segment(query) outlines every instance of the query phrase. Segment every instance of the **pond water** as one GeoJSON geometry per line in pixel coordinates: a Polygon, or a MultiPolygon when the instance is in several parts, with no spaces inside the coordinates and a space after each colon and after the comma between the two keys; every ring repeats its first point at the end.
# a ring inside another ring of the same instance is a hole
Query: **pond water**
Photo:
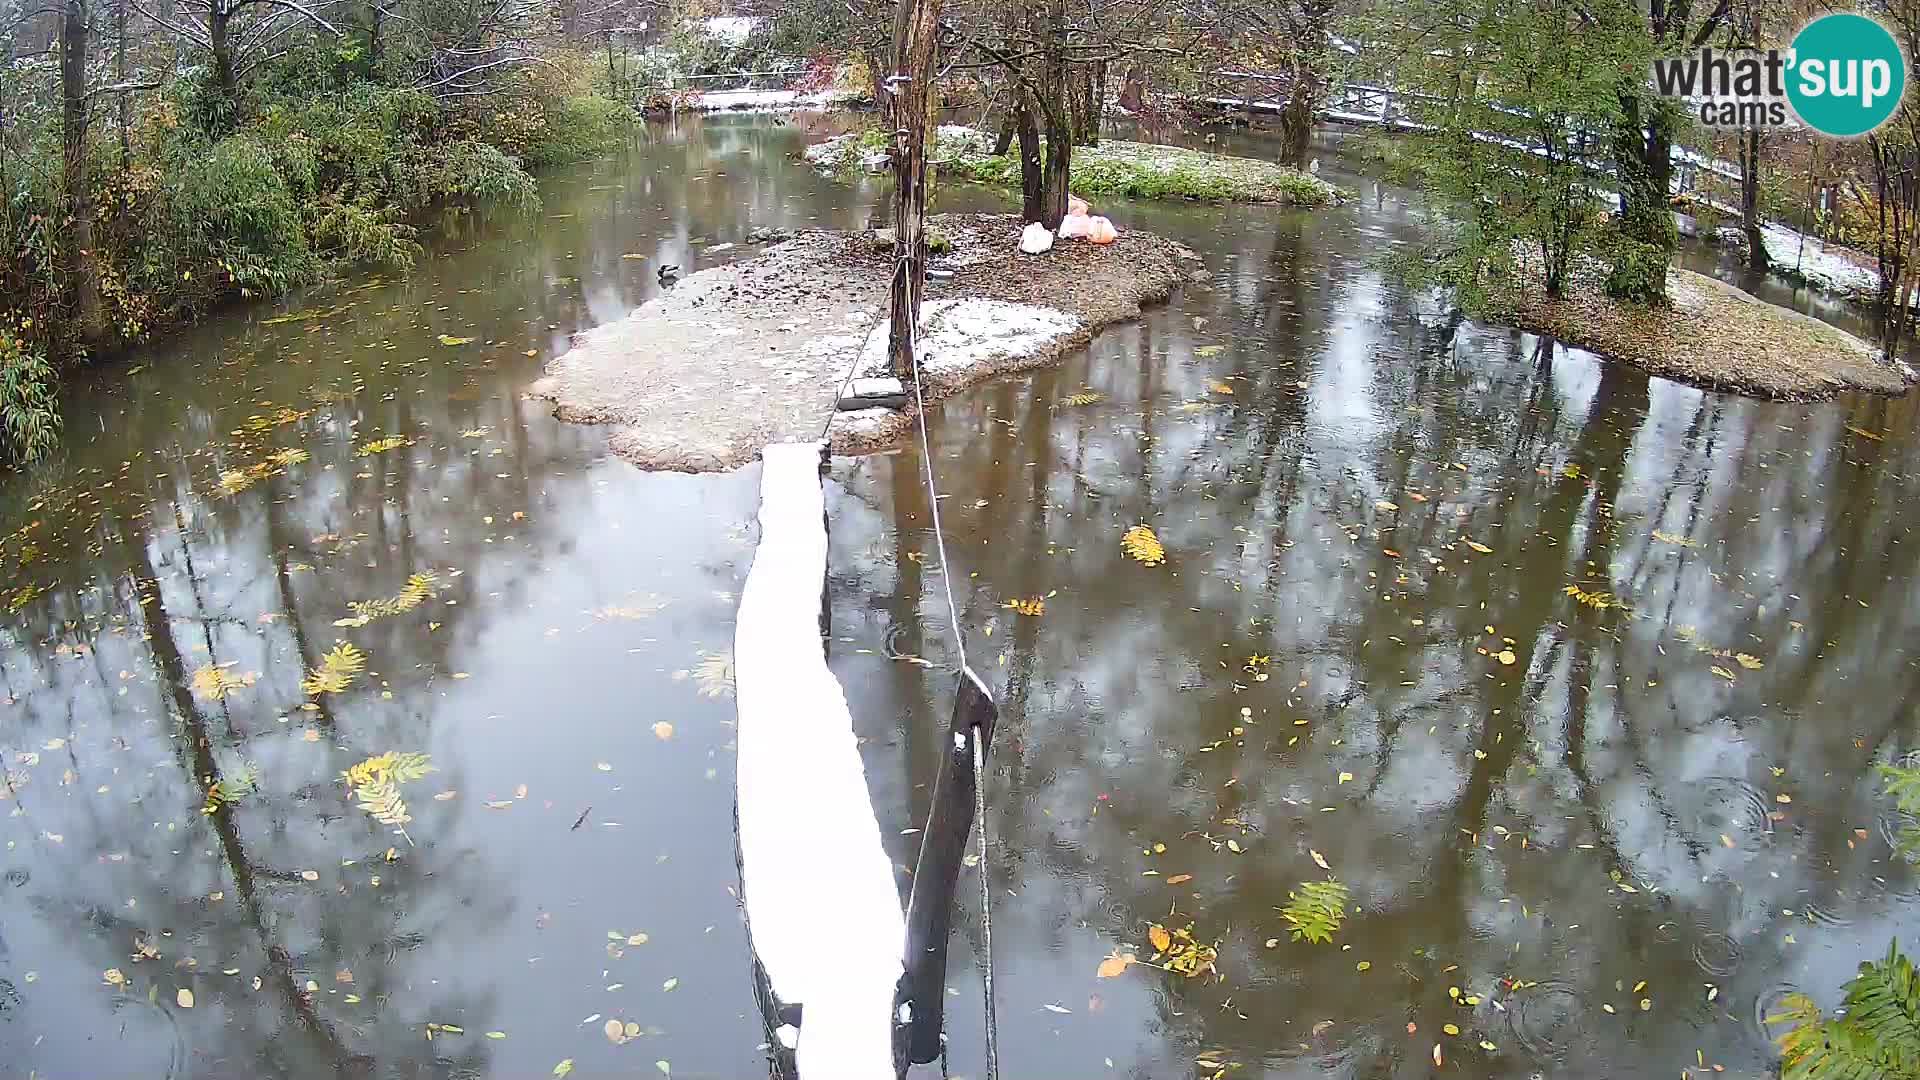
{"type": "MultiPolygon", "coordinates": [[[[1383,276],[1378,255],[1419,242],[1406,194],[1328,169],[1360,198],[1331,213],[1138,204],[1112,208],[1119,225],[1166,232],[1203,253],[1211,276],[1046,374],[991,384],[946,403],[930,427],[968,653],[1002,702],[988,810],[1001,1073],[1010,1077],[1698,1075],[1770,1072],[1764,1014],[1795,986],[1830,1004],[1851,969],[1912,921],[1920,884],[1887,844],[1900,825],[1870,767],[1915,747],[1916,563],[1903,509],[1919,488],[1909,400],[1780,405],[1703,393],[1423,307],[1383,276]],[[1216,973],[1096,972],[1114,951],[1149,959],[1156,924],[1217,948],[1216,973]],[[1288,940],[1287,894],[1333,875],[1351,908],[1331,944],[1288,940]],[[1162,566],[1129,560],[1121,534],[1145,523],[1166,547],[1162,566]]],[[[419,270],[230,314],[68,394],[68,447],[55,463],[0,482],[0,793],[0,1074],[24,1077],[472,1077],[765,1075],[732,844],[730,619],[753,549],[756,469],[709,477],[645,474],[607,455],[603,431],[558,423],[520,392],[572,331],[615,318],[659,289],[653,268],[742,258],[752,226],[865,223],[883,191],[837,187],[792,160],[813,122],[732,117],[651,129],[631,153],[547,178],[537,216],[454,222],[419,270]],[[432,771],[353,791],[341,773],[382,753],[426,754],[432,771]]],[[[910,865],[952,691],[953,653],[916,451],[834,462],[830,480],[832,662],[848,690],[890,851],[910,865]]],[[[950,972],[951,1075],[982,1076],[978,910],[961,902],[950,972]]],[[[1002,206],[997,194],[945,187],[948,207],[1002,206]]]]}

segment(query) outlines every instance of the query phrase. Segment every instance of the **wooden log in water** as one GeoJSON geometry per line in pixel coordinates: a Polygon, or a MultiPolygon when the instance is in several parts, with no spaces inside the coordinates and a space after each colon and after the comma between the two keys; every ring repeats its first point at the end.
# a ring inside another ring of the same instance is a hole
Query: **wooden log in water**
{"type": "Polygon", "coordinates": [[[821,631],[827,550],[820,442],[771,444],[763,451],[759,544],[740,600],[735,636],[735,676],[738,711],[736,801],[743,899],[752,946],[783,1017],[800,1017],[795,1057],[802,1080],[893,1080],[892,1007],[903,967],[904,923],[891,862],[884,850],[844,692],[827,664],[821,631]]]}
{"type": "Polygon", "coordinates": [[[973,758],[977,739],[983,762],[997,716],[996,706],[978,675],[968,668],[960,673],[942,761],[938,770],[908,906],[906,971],[900,986],[905,1060],[917,1064],[931,1063],[940,1056],[948,946],[956,888],[975,814],[976,777],[973,758]]]}

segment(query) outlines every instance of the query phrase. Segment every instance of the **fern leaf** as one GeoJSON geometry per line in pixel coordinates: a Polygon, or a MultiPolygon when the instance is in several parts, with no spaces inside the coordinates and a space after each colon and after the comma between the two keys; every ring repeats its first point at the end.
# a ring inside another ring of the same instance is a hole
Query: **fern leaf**
{"type": "Polygon", "coordinates": [[[1281,911],[1293,940],[1305,940],[1310,943],[1329,943],[1342,925],[1349,896],[1347,887],[1336,879],[1329,878],[1325,880],[1304,882],[1297,891],[1289,891],[1289,902],[1281,911]]]}
{"type": "Polygon", "coordinates": [[[320,666],[309,672],[302,682],[303,691],[309,696],[343,693],[356,675],[363,670],[366,662],[366,655],[351,643],[339,642],[336,647],[323,655],[320,666]]]}
{"type": "Polygon", "coordinates": [[[1912,819],[1920,816],[1920,769],[1884,764],[1877,767],[1885,785],[1883,793],[1894,798],[1898,810],[1909,818],[1897,837],[1896,852],[1910,860],[1920,854],[1920,823],[1912,819]]]}
{"type": "Polygon", "coordinates": [[[405,752],[392,755],[391,775],[396,782],[401,783],[413,782],[423,778],[434,770],[428,754],[417,752],[405,752]]]}
{"type": "Polygon", "coordinates": [[[391,436],[371,441],[359,447],[356,451],[357,456],[369,456],[386,452],[410,444],[410,440],[396,436],[391,436]]]}
{"type": "Polygon", "coordinates": [[[1884,961],[1863,963],[1846,988],[1844,1015],[1826,1018],[1809,998],[1795,994],[1783,1001],[1781,1013],[1767,1018],[1768,1024],[1783,1022],[1794,1025],[1777,1038],[1782,1053],[1781,1080],[1892,1080],[1914,1076],[1920,1068],[1920,975],[1893,942],[1884,961]]]}

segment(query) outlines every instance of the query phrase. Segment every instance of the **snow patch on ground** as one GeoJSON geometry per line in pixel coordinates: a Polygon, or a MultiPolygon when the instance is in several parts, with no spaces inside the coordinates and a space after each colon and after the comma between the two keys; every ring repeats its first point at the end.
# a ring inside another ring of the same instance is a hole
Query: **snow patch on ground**
{"type": "Polygon", "coordinates": [[[1770,262],[1784,270],[1797,270],[1810,284],[1818,288],[1857,297],[1870,297],[1877,291],[1879,276],[1875,270],[1861,266],[1841,255],[1828,252],[1823,242],[1779,225],[1767,225],[1762,228],[1762,237],[1770,262]]]}
{"type": "MultiPolygon", "coordinates": [[[[1081,324],[1077,316],[1049,307],[975,298],[925,301],[922,308],[918,340],[923,373],[934,375],[964,372],[996,359],[1034,356],[1049,348],[1060,337],[1075,331],[1081,324]]],[[[887,365],[888,327],[884,323],[867,336],[859,368],[866,373],[885,373],[887,365]]]]}
{"type": "Polygon", "coordinates": [[[831,109],[858,99],[859,95],[831,90],[805,94],[792,90],[733,90],[702,93],[693,98],[693,107],[700,111],[774,112],[831,109]]]}
{"type": "Polygon", "coordinates": [[[714,17],[704,20],[702,25],[705,35],[730,45],[737,46],[745,43],[755,29],[761,24],[762,20],[754,17],[735,17],[714,17]]]}

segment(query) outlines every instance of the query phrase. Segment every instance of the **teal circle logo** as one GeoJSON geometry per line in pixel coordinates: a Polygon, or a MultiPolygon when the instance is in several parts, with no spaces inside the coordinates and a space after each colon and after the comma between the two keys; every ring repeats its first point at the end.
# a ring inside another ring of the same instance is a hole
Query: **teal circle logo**
{"type": "Polygon", "coordinates": [[[1826,15],[1809,22],[1794,38],[1786,79],[1787,101],[1803,124],[1824,135],[1843,138],[1861,136],[1876,129],[1893,115],[1903,98],[1907,76],[1905,59],[1894,36],[1876,20],[1859,14],[1844,13],[1826,15]]]}

